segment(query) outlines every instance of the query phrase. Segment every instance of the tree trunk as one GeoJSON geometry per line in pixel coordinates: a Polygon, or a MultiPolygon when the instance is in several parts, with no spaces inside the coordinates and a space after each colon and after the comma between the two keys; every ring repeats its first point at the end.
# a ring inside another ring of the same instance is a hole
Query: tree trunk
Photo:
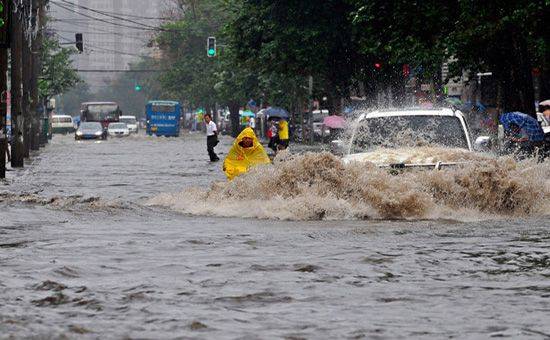
{"type": "Polygon", "coordinates": [[[11,163],[12,167],[24,167],[24,153],[22,137],[23,137],[23,124],[21,104],[21,85],[22,39],[23,35],[19,13],[12,9],[10,11],[10,30],[11,40],[10,44],[11,56],[11,102],[12,142],[11,140],[12,154],[11,163]]]}
{"type": "Polygon", "coordinates": [[[32,127],[30,107],[31,77],[31,53],[28,39],[24,33],[23,35],[23,48],[22,55],[23,53],[22,78],[23,82],[22,103],[22,111],[24,119],[24,131],[23,136],[24,150],[24,154],[25,158],[29,158],[30,154],[31,142],[31,131],[32,127]]]}
{"type": "Polygon", "coordinates": [[[517,33],[512,33],[511,36],[513,47],[511,62],[507,78],[508,79],[504,94],[505,107],[504,108],[506,112],[515,111],[523,112],[532,116],[536,117],[534,102],[534,87],[532,73],[532,66],[525,39],[517,33]]]}
{"type": "Polygon", "coordinates": [[[240,132],[241,131],[240,124],[240,118],[239,114],[240,106],[237,102],[233,102],[228,105],[230,113],[231,131],[231,133],[232,137],[236,138],[240,132]]]}

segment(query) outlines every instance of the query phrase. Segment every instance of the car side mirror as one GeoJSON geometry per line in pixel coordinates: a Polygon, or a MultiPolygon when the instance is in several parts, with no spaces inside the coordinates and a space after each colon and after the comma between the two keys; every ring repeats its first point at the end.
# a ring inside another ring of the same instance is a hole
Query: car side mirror
{"type": "Polygon", "coordinates": [[[491,145],[491,138],[488,136],[480,136],[476,138],[474,145],[474,150],[477,151],[487,151],[490,149],[491,145]]]}
{"type": "Polygon", "coordinates": [[[341,140],[332,140],[330,146],[330,150],[334,155],[343,156],[344,154],[345,149],[344,142],[341,140]]]}

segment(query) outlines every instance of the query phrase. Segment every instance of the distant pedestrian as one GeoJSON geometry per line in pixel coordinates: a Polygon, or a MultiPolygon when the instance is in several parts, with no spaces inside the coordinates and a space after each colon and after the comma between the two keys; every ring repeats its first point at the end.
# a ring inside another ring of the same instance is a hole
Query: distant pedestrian
{"type": "Polygon", "coordinates": [[[204,116],[204,120],[206,124],[207,144],[207,149],[211,162],[215,162],[219,161],[219,158],[215,152],[214,148],[219,142],[218,137],[218,133],[216,124],[212,120],[210,113],[206,113],[204,116]]]}
{"type": "Polygon", "coordinates": [[[278,127],[278,145],[277,149],[280,150],[284,150],[288,147],[289,143],[289,130],[288,123],[285,119],[281,119],[279,122],[278,127]]]}
{"type": "Polygon", "coordinates": [[[267,136],[269,140],[268,148],[272,149],[275,153],[277,151],[277,147],[278,135],[277,127],[274,121],[270,119],[267,132],[267,136]]]}

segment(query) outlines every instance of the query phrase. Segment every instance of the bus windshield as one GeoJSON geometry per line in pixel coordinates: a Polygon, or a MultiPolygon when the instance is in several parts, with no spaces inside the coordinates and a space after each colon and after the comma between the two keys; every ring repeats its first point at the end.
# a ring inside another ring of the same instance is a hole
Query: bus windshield
{"type": "Polygon", "coordinates": [[[85,107],[85,117],[87,121],[105,121],[118,120],[119,109],[117,104],[90,104],[85,107]]]}
{"type": "Polygon", "coordinates": [[[166,112],[174,112],[175,110],[175,105],[169,105],[163,104],[165,105],[152,105],[152,112],[157,112],[161,113],[166,112]]]}

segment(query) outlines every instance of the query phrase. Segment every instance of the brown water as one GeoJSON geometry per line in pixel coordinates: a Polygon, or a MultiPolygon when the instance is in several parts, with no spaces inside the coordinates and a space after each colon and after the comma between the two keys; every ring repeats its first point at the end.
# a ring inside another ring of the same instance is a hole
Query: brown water
{"type": "MultiPolygon", "coordinates": [[[[290,159],[227,184],[218,164],[209,164],[202,135],[174,139],[137,137],[98,143],[76,143],[69,137],[57,137],[25,170],[12,172],[0,195],[0,338],[76,339],[87,338],[226,338],[486,338],[490,337],[539,338],[549,337],[550,293],[550,231],[547,212],[547,166],[499,159],[442,172],[408,172],[396,176],[368,165],[344,165],[329,155],[311,155],[290,159]]],[[[226,151],[230,142],[223,139],[218,151],[226,151]]]]}

